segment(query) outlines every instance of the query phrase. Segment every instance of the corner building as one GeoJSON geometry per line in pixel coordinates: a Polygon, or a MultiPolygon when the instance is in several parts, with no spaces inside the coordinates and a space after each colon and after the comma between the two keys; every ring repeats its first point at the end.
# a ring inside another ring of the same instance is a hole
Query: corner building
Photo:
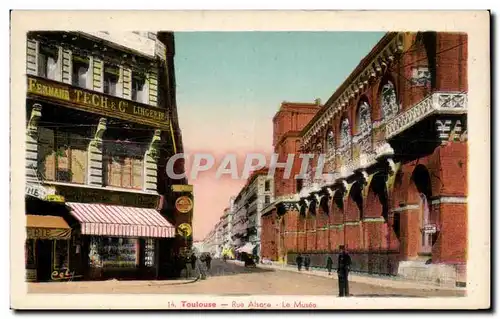
{"type": "MultiPolygon", "coordinates": [[[[264,256],[275,260],[282,259],[294,265],[297,253],[310,253],[313,266],[324,267],[327,254],[337,254],[339,245],[345,245],[353,259],[353,271],[398,275],[422,281],[465,283],[467,235],[467,34],[430,32],[414,33],[390,33],[386,34],[360,63],[301,132],[301,153],[326,154],[326,162],[322,172],[328,175],[315,174],[316,166],[311,170],[308,178],[293,192],[287,186],[285,197],[270,206],[266,216],[267,232],[264,256]]],[[[284,189],[283,185],[276,184],[276,190],[284,189]]]]}
{"type": "Polygon", "coordinates": [[[28,233],[26,244],[26,267],[28,280],[46,281],[63,280],[71,278],[102,279],[111,277],[158,278],[166,268],[174,266],[169,260],[176,250],[176,217],[171,208],[172,196],[170,185],[187,182],[167,180],[165,172],[166,161],[175,151],[177,123],[168,90],[167,63],[170,52],[153,32],[73,32],[56,31],[52,32],[30,32],[27,37],[26,75],[27,79],[27,131],[26,172],[27,180],[26,209],[28,233]]]}

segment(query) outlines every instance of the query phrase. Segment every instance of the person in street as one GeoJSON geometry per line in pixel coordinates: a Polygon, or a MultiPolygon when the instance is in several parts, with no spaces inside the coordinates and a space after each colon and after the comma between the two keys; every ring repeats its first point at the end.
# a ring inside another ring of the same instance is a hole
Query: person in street
{"type": "Polygon", "coordinates": [[[198,279],[203,280],[207,279],[206,264],[203,256],[199,256],[201,257],[197,259],[196,264],[196,268],[199,274],[198,279]]]}
{"type": "Polygon", "coordinates": [[[332,256],[328,256],[327,258],[326,267],[328,271],[328,275],[331,275],[331,271],[333,267],[333,261],[331,257],[332,256]]]}
{"type": "Polygon", "coordinates": [[[339,297],[349,296],[349,290],[348,275],[350,270],[351,264],[351,259],[349,255],[346,250],[344,245],[342,245],[339,247],[341,251],[338,258],[338,271],[339,293],[339,297]]]}
{"type": "Polygon", "coordinates": [[[192,253],[189,260],[190,262],[191,270],[193,274],[194,275],[196,271],[195,272],[196,268],[196,262],[197,258],[195,254],[193,253],[192,253]]]}
{"type": "Polygon", "coordinates": [[[301,271],[302,267],[303,258],[301,254],[299,253],[296,258],[296,262],[298,269],[298,271],[301,271]]]}
{"type": "Polygon", "coordinates": [[[211,262],[212,258],[210,254],[207,254],[206,258],[205,256],[205,261],[207,269],[207,271],[209,271],[211,267],[211,262]]]}
{"type": "Polygon", "coordinates": [[[304,264],[306,271],[309,271],[310,264],[311,260],[310,262],[310,256],[308,255],[306,255],[304,259],[304,264]]]}

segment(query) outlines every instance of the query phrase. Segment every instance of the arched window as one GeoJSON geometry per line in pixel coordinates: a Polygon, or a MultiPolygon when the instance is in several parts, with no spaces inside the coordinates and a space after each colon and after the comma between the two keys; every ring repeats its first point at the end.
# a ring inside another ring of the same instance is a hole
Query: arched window
{"type": "Polygon", "coordinates": [[[343,147],[349,144],[351,140],[350,127],[349,119],[348,118],[344,118],[342,121],[341,126],[341,137],[340,146],[343,147]]]}
{"type": "Polygon", "coordinates": [[[397,103],[397,99],[396,92],[394,85],[391,81],[387,81],[382,87],[381,94],[381,102],[382,114],[383,118],[387,120],[393,118],[399,111],[399,107],[397,103]]]}
{"type": "Polygon", "coordinates": [[[357,126],[358,132],[361,136],[365,136],[371,133],[372,126],[371,117],[371,109],[369,105],[366,101],[361,101],[361,102],[358,109],[357,120],[357,126]]]}
{"type": "Polygon", "coordinates": [[[335,138],[334,134],[332,130],[330,130],[327,132],[326,139],[326,152],[327,154],[331,154],[334,150],[335,146],[335,138]]]}

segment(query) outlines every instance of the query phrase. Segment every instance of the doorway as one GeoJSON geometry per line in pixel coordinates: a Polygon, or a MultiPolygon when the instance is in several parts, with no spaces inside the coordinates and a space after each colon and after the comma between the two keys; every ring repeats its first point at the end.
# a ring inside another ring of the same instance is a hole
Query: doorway
{"type": "Polygon", "coordinates": [[[48,281],[51,279],[52,265],[52,240],[36,240],[36,254],[37,276],[37,281],[48,281]]]}

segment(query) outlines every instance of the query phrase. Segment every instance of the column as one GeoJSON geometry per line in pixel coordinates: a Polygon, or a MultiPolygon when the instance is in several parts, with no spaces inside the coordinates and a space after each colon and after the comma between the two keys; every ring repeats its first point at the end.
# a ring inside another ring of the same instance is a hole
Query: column
{"type": "Polygon", "coordinates": [[[101,187],[103,184],[103,157],[102,155],[103,151],[103,147],[102,138],[106,129],[106,118],[100,118],[96,131],[92,140],[90,141],[88,149],[88,168],[87,172],[88,176],[87,180],[87,184],[101,187]]]}
{"type": "Polygon", "coordinates": [[[157,192],[157,163],[159,151],[159,145],[161,141],[161,130],[155,130],[152,140],[145,154],[144,159],[144,190],[150,192],[157,192]]]}
{"type": "Polygon", "coordinates": [[[38,167],[38,122],[41,117],[41,113],[42,107],[40,104],[34,104],[31,113],[26,132],[26,154],[25,154],[27,170],[26,171],[26,175],[27,181],[38,181],[38,175],[37,177],[38,167]]]}

